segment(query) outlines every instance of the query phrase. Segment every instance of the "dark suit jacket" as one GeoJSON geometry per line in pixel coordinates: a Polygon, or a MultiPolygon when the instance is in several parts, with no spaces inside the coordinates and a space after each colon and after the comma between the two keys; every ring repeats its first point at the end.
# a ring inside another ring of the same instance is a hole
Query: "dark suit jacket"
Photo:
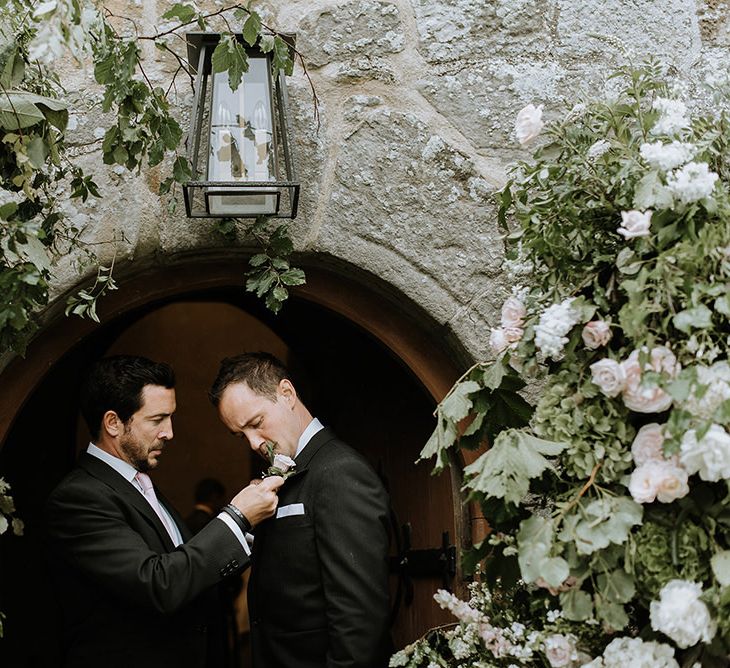
{"type": "Polygon", "coordinates": [[[298,473],[286,481],[279,493],[279,515],[293,504],[302,504],[304,513],[271,518],[256,528],[249,587],[249,603],[254,668],[377,668],[386,665],[389,647],[388,626],[388,497],[373,469],[358,453],[338,439],[328,428],[316,434],[296,459],[298,473]]]}
{"type": "Polygon", "coordinates": [[[154,668],[201,668],[206,665],[206,616],[216,604],[205,591],[248,563],[248,557],[230,529],[219,520],[212,521],[191,539],[183,520],[156,490],[159,499],[174,518],[186,542],[176,548],[158,517],[136,488],[108,465],[84,452],[76,467],[53,492],[46,506],[46,517],[50,565],[65,618],[66,664],[69,668],[154,668]]]}

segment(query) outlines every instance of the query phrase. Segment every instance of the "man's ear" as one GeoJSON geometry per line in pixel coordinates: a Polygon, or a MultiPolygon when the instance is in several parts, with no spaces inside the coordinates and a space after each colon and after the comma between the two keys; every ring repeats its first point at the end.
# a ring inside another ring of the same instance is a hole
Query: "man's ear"
{"type": "Polygon", "coordinates": [[[113,438],[122,434],[124,430],[124,424],[115,411],[108,411],[103,414],[101,425],[103,431],[113,438]]]}
{"type": "Polygon", "coordinates": [[[279,395],[283,397],[289,407],[293,408],[296,402],[297,398],[296,390],[292,384],[288,379],[282,379],[277,389],[279,395]]]}

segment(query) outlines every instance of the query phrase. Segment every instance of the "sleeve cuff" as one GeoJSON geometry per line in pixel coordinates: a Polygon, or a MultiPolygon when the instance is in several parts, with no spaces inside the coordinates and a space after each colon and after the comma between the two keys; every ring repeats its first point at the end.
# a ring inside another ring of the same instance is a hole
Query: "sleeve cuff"
{"type": "Polygon", "coordinates": [[[221,512],[216,516],[227,525],[241,545],[246,554],[250,557],[251,551],[246,538],[237,523],[225,512],[221,512]]]}

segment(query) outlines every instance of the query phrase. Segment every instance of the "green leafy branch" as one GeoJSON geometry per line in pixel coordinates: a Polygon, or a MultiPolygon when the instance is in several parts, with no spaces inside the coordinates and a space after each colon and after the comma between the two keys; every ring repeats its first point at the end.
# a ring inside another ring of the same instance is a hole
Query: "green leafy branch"
{"type": "Polygon", "coordinates": [[[255,293],[257,297],[265,299],[266,306],[274,313],[278,313],[289,294],[289,288],[304,284],[306,279],[303,270],[291,267],[289,257],[293,251],[293,244],[286,224],[280,224],[270,231],[270,220],[265,217],[259,217],[251,227],[250,232],[262,247],[263,252],[253,255],[249,261],[250,268],[247,272],[246,290],[255,293]]]}

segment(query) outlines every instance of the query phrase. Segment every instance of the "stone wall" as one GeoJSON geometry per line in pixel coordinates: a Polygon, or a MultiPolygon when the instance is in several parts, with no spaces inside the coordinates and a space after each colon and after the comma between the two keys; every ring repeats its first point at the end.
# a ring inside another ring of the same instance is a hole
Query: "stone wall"
{"type": "MultiPolygon", "coordinates": [[[[518,109],[530,102],[545,104],[546,119],[557,118],[564,105],[604,91],[607,71],[628,57],[659,56],[675,66],[680,78],[713,73],[728,60],[730,41],[730,3],[726,0],[423,0],[274,0],[256,4],[268,23],[297,34],[297,46],[305,58],[320,103],[321,125],[317,130],[309,83],[298,66],[289,83],[298,169],[302,184],[300,214],[292,226],[298,251],[309,256],[337,258],[383,279],[452,331],[474,358],[485,356],[489,327],[494,324],[507,287],[500,275],[501,247],[491,195],[505,180],[509,163],[527,155],[513,140],[513,122],[518,109]]],[[[96,175],[105,199],[69,211],[80,223],[86,223],[88,241],[117,241],[98,247],[107,260],[115,253],[120,266],[129,261],[170,262],[183,252],[213,252],[228,245],[205,221],[188,221],[180,198],[161,198],[155,193],[169,163],[134,175],[101,164],[100,138],[105,120],[98,112],[99,92],[88,71],[67,67],[77,104],[71,137],[80,160],[96,175]]],[[[132,17],[148,32],[169,3],[119,0],[104,4],[116,14],[132,17]]],[[[148,44],[145,62],[150,76],[161,83],[167,81],[176,64],[148,44]]],[[[65,258],[57,268],[56,295],[61,295],[81,280],[74,258],[65,258]]],[[[192,101],[190,86],[180,79],[177,101],[183,121],[192,101]]],[[[223,4],[209,1],[200,7],[216,10],[223,4]]]]}

